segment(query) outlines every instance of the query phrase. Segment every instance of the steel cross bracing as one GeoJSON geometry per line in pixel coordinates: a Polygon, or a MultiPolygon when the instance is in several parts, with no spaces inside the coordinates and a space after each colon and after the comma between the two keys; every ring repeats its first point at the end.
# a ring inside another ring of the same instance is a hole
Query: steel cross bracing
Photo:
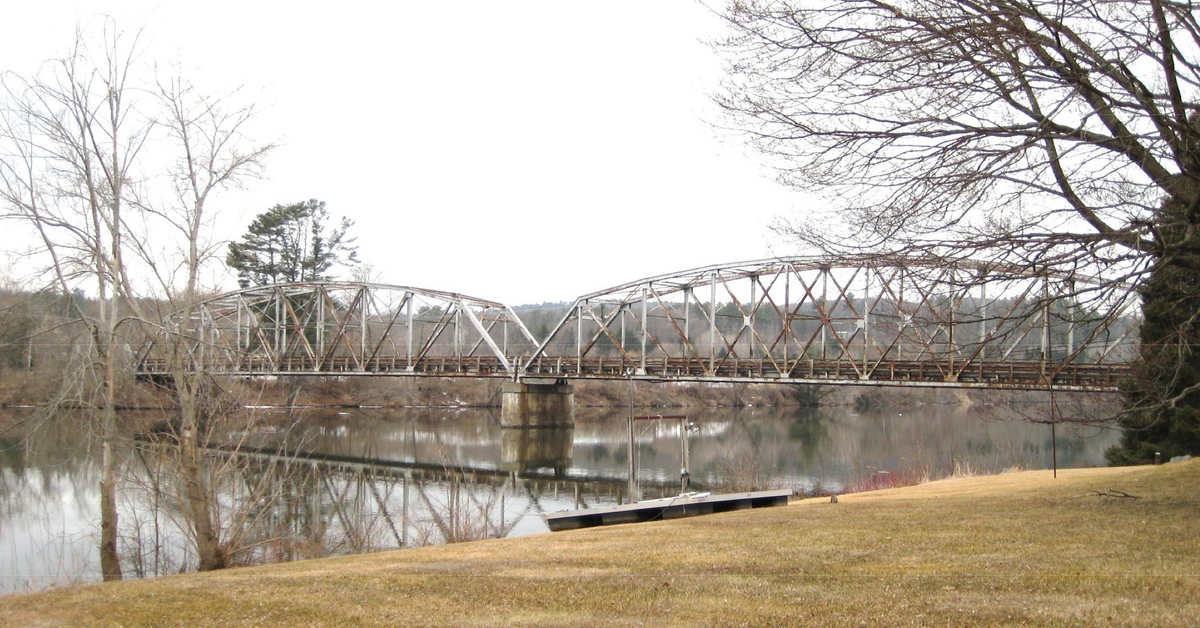
{"type": "Polygon", "coordinates": [[[522,361],[524,376],[595,378],[644,378],[658,380],[726,382],[796,382],[1035,389],[1114,390],[1136,352],[1137,295],[1130,285],[958,260],[788,258],[719,265],[643,279],[579,297],[530,358],[522,361]]]}
{"type": "Polygon", "coordinates": [[[174,367],[230,375],[377,374],[511,376],[517,368],[508,356],[529,353],[538,343],[509,307],[500,303],[454,293],[401,286],[343,282],[306,282],[248,288],[204,300],[192,308],[187,320],[179,314],[172,315],[139,354],[139,374],[170,376],[174,367]],[[172,367],[171,350],[180,343],[185,345],[187,360],[172,367]]]}
{"type": "MultiPolygon", "coordinates": [[[[544,339],[536,340],[511,308],[499,303],[452,293],[395,286],[325,282],[268,286],[233,292],[202,302],[185,326],[169,320],[166,334],[188,339],[189,368],[234,375],[342,374],[581,379],[646,379],[667,381],[828,383],[938,387],[989,387],[1028,389],[1115,390],[1137,352],[1138,296],[1128,284],[958,260],[785,258],[717,265],[643,279],[579,297],[544,339]]],[[[168,372],[162,335],[142,353],[139,372],[152,375],[168,372]]]]}

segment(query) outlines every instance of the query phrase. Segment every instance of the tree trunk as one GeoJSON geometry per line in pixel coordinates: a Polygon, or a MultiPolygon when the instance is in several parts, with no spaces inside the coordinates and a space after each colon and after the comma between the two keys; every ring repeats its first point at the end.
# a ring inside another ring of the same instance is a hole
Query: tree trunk
{"type": "Polygon", "coordinates": [[[101,530],[99,549],[102,576],[105,581],[122,580],[122,571],[117,546],[118,517],[116,508],[115,487],[115,457],[113,449],[116,429],[116,414],[113,394],[111,388],[106,398],[101,428],[102,468],[102,477],[100,486],[101,530]]]}
{"type": "Polygon", "coordinates": [[[194,532],[199,571],[210,571],[228,567],[228,557],[220,539],[220,529],[214,520],[213,495],[209,480],[205,475],[203,455],[202,430],[198,395],[194,382],[183,379],[177,379],[181,420],[180,449],[180,470],[185,490],[185,504],[194,532]]]}

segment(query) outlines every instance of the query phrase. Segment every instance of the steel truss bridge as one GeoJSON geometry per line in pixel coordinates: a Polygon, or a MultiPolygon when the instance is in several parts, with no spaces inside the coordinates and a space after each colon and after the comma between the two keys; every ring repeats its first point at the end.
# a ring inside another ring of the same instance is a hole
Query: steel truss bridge
{"type": "Polygon", "coordinates": [[[581,296],[566,308],[559,307],[545,337],[538,339],[514,309],[499,302],[450,292],[394,285],[339,282],[304,282],[243,289],[205,299],[185,315],[171,315],[138,353],[137,369],[140,376],[167,377],[181,370],[233,376],[394,376],[489,377],[536,381],[542,379],[628,379],[725,383],[794,383],[1115,391],[1137,352],[1138,296],[1130,284],[959,260],[873,258],[854,260],[796,257],[717,265],[647,278],[581,296]]]}

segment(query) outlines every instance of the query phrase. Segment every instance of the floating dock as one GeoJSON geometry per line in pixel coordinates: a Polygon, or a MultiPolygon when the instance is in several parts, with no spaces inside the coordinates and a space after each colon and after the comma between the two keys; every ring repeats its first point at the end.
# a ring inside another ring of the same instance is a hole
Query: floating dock
{"type": "Polygon", "coordinates": [[[644,522],[662,519],[672,519],[739,510],[787,505],[792,492],[789,488],[777,490],[715,495],[707,493],[686,494],[675,497],[644,501],[611,507],[549,513],[542,515],[551,531],[557,531],[626,523],[644,522]]]}

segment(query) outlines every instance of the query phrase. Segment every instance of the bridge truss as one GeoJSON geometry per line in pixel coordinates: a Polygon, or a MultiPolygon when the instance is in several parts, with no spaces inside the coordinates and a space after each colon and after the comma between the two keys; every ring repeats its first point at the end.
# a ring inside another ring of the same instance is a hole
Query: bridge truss
{"type": "Polygon", "coordinates": [[[188,361],[182,368],[232,375],[391,374],[510,376],[517,370],[509,356],[531,351],[538,343],[510,308],[500,303],[454,293],[401,286],[343,282],[306,282],[249,288],[202,300],[185,319],[178,312],[170,317],[142,351],[138,361],[140,374],[169,376],[171,343],[184,342],[188,361]]]}
{"type": "Polygon", "coordinates": [[[513,310],[502,303],[452,293],[399,286],[338,282],[311,282],[244,289],[202,301],[185,322],[176,314],[139,356],[139,373],[152,376],[169,372],[166,338],[186,339],[189,370],[246,376],[319,374],[499,377],[514,379],[643,379],[668,381],[832,383],[937,387],[985,387],[1030,389],[1115,390],[1137,352],[1138,296],[1129,284],[962,261],[899,259],[837,260],[796,257],[717,265],[643,279],[578,297],[544,339],[536,339],[513,310]]]}
{"type": "Polygon", "coordinates": [[[1136,351],[1137,295],[1129,285],[962,261],[792,258],[719,265],[643,279],[579,297],[522,368],[522,374],[563,377],[623,377],[722,382],[797,382],[1038,389],[1115,390],[1136,351]]]}

